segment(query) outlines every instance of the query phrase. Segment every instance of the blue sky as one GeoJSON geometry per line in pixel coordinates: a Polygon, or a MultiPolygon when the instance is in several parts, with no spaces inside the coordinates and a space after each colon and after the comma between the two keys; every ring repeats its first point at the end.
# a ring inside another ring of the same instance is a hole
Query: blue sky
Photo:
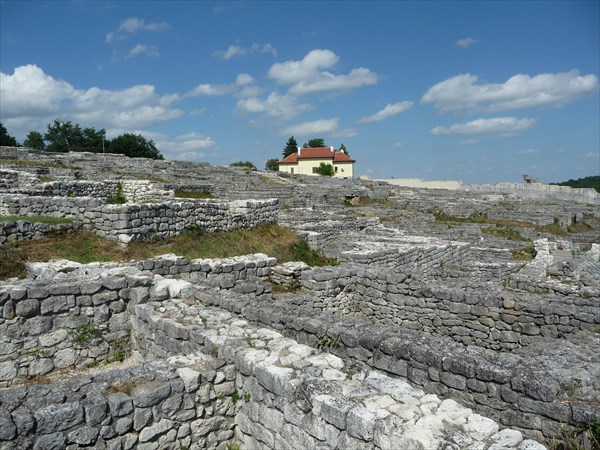
{"type": "Polygon", "coordinates": [[[280,157],[288,137],[294,135],[299,144],[318,136],[337,148],[343,142],[357,162],[355,172],[381,178],[457,179],[469,183],[518,181],[525,172],[549,182],[600,174],[600,10],[598,1],[416,2],[270,2],[118,1],[110,2],[1,0],[0,9],[0,120],[20,142],[30,130],[45,131],[47,124],[56,118],[77,122],[86,127],[105,128],[109,137],[132,131],[154,140],[165,157],[223,165],[247,159],[262,168],[267,158],[280,157]]]}

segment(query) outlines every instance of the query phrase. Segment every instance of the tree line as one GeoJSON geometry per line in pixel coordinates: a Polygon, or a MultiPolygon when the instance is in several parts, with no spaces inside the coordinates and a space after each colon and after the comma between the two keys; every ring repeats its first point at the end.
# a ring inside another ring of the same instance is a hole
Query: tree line
{"type": "MultiPolygon", "coordinates": [[[[82,128],[79,123],[68,121],[64,122],[56,118],[52,123],[48,124],[46,131],[43,135],[38,131],[29,131],[22,145],[24,147],[60,153],[75,152],[110,153],[121,154],[131,157],[142,157],[156,159],[164,159],[154,142],[140,135],[131,133],[124,133],[112,139],[106,139],[106,129],[97,130],[92,127],[82,128]]],[[[15,138],[9,135],[5,127],[0,122],[0,145],[7,146],[20,146],[15,138]]]]}

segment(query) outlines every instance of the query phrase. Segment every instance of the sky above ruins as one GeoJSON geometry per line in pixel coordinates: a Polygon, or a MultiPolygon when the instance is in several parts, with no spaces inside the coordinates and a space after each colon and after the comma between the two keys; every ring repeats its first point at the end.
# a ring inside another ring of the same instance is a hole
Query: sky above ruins
{"type": "Polygon", "coordinates": [[[0,0],[0,122],[21,142],[30,130],[44,132],[47,124],[57,118],[78,122],[84,127],[105,128],[109,138],[125,132],[137,132],[153,140],[166,158],[208,162],[219,165],[247,159],[263,169],[266,159],[278,157],[292,134],[300,144],[318,136],[337,148],[342,142],[357,161],[355,173],[380,178],[454,179],[470,183],[517,181],[526,173],[549,182],[600,174],[600,10],[598,1],[533,2],[399,2],[273,2],[115,1],[109,2],[0,0]]]}

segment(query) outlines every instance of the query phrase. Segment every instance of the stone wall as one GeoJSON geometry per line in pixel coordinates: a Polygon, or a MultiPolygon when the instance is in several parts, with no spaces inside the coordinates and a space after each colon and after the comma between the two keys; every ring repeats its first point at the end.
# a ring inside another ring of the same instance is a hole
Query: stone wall
{"type": "MultiPolygon", "coordinates": [[[[377,448],[381,449],[416,448],[434,448],[456,444],[459,439],[487,448],[502,441],[507,448],[514,448],[523,443],[521,434],[515,430],[499,430],[498,425],[451,400],[442,401],[434,395],[428,395],[403,381],[391,378],[375,371],[353,368],[337,357],[285,338],[279,333],[253,325],[221,310],[187,302],[176,301],[138,305],[134,316],[135,342],[141,353],[148,359],[163,359],[175,354],[210,354],[219,358],[236,373],[235,380],[215,389],[212,395],[235,399],[240,403],[235,419],[235,439],[241,442],[241,448],[292,449],[377,448]]],[[[199,297],[222,297],[206,291],[199,297]]],[[[532,441],[526,441],[527,446],[542,447],[532,441]]]]}
{"type": "Polygon", "coordinates": [[[201,231],[227,231],[237,228],[250,228],[258,225],[276,222],[279,207],[277,199],[263,200],[242,200],[230,202],[206,201],[189,201],[148,204],[108,205],[98,198],[84,197],[67,198],[61,197],[36,197],[20,195],[0,195],[0,215],[27,216],[45,216],[77,219],[102,236],[127,242],[134,240],[142,240],[151,236],[168,237],[177,235],[186,229],[195,228],[201,231]]]}
{"type": "Polygon", "coordinates": [[[592,332],[600,327],[600,289],[587,288],[584,292],[560,297],[549,295],[547,290],[530,294],[502,290],[491,284],[487,290],[482,290],[479,283],[470,284],[466,282],[455,288],[422,279],[418,276],[387,269],[343,268],[317,268],[302,273],[301,286],[319,297],[310,304],[315,308],[332,311],[345,315],[365,318],[386,325],[394,325],[435,335],[448,336],[464,344],[499,350],[507,350],[529,345],[539,336],[558,338],[583,330],[592,332]]]}
{"type": "Polygon", "coordinates": [[[81,222],[58,224],[52,224],[37,222],[32,222],[23,220],[19,220],[14,222],[0,222],[0,246],[11,242],[37,240],[41,239],[49,233],[63,233],[77,229],[81,226],[81,222]]]}
{"type": "Polygon", "coordinates": [[[472,192],[497,192],[513,194],[519,197],[536,198],[547,200],[558,200],[573,201],[581,203],[589,203],[595,205],[600,205],[600,194],[593,189],[589,188],[573,188],[566,186],[549,185],[541,183],[524,184],[518,183],[497,183],[495,184],[473,184],[463,185],[462,189],[472,192]]]}
{"type": "Polygon", "coordinates": [[[32,448],[36,450],[91,448],[119,450],[193,449],[222,447],[233,437],[236,406],[230,399],[218,398],[215,392],[221,393],[233,383],[233,371],[214,360],[195,363],[192,367],[179,368],[163,363],[149,363],[128,368],[107,370],[59,381],[24,386],[14,389],[0,391],[0,442],[3,450],[19,450],[32,448]]]}
{"type": "Polygon", "coordinates": [[[390,375],[406,379],[426,392],[457,400],[478,412],[537,439],[559,435],[565,424],[587,423],[600,415],[600,338],[593,333],[579,336],[573,341],[538,338],[532,345],[509,352],[497,352],[473,346],[465,346],[447,337],[427,335],[402,327],[368,323],[317,312],[306,304],[307,297],[279,296],[276,303],[199,291],[195,295],[203,303],[238,312],[244,319],[257,322],[279,331],[300,343],[327,349],[350,364],[361,364],[381,370],[390,375]]]}
{"type": "MultiPolygon", "coordinates": [[[[176,295],[183,296],[181,281],[152,276],[161,275],[191,280],[221,289],[242,293],[251,293],[258,297],[271,291],[262,280],[267,278],[276,260],[260,254],[217,260],[189,260],[169,255],[130,264],[83,265],[79,264],[37,263],[29,265],[31,279],[9,283],[0,287],[0,387],[50,373],[56,369],[93,366],[129,352],[130,311],[137,303],[152,300],[164,300],[176,295]]],[[[186,295],[193,296],[189,290],[186,295]]]]}
{"type": "MultiPolygon", "coordinates": [[[[125,322],[122,307],[114,307],[128,299],[127,333],[133,353],[145,361],[142,366],[103,370],[89,353],[86,361],[97,368],[78,377],[60,376],[57,382],[51,372],[32,374],[34,383],[0,390],[0,442],[5,449],[83,448],[136,449],[224,448],[240,442],[244,448],[293,449],[377,448],[391,450],[401,447],[446,447],[466,442],[483,449],[499,447],[516,450],[544,449],[539,443],[524,439],[519,430],[500,430],[498,424],[451,400],[443,400],[378,372],[345,363],[342,359],[283,337],[280,333],[249,323],[228,312],[198,303],[220,299],[237,311],[231,300],[250,302],[262,297],[236,294],[228,298],[226,290],[157,276],[150,278],[128,264],[110,269],[94,264],[86,266],[63,265],[63,271],[49,263],[45,272],[40,263],[32,268],[35,280],[8,284],[2,292],[2,336],[13,337],[15,330],[34,327],[35,311],[53,320],[44,336],[30,336],[23,346],[42,359],[75,350],[61,346],[70,334],[65,330],[84,308],[66,310],[61,295],[76,308],[85,295],[91,296],[91,308],[108,305],[104,312],[113,316],[101,319],[111,333],[115,318],[120,315],[119,324],[125,322]],[[13,309],[21,316],[10,318],[13,309]]],[[[89,341],[93,347],[105,347],[104,337],[89,341]]],[[[258,257],[248,259],[246,268],[252,268],[258,257]]],[[[10,348],[11,355],[29,353],[10,348]]],[[[329,346],[317,340],[315,347],[329,346]]],[[[227,262],[214,264],[224,269],[227,262]]]]}

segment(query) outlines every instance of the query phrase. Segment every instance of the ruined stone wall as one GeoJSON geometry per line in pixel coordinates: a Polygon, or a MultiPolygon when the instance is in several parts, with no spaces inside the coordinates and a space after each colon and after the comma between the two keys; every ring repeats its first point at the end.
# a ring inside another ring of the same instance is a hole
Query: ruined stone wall
{"type": "Polygon", "coordinates": [[[536,198],[547,200],[560,200],[573,201],[581,203],[588,203],[596,205],[600,204],[600,194],[591,188],[577,189],[566,186],[549,185],[540,183],[525,184],[517,183],[498,183],[494,184],[476,184],[462,185],[461,188],[467,191],[474,192],[499,192],[503,193],[514,194],[519,197],[536,198]]]}
{"type": "MultiPolygon", "coordinates": [[[[281,334],[249,323],[221,310],[187,302],[174,302],[138,305],[134,316],[135,342],[141,353],[147,358],[165,359],[174,354],[209,354],[217,357],[236,374],[235,380],[214,388],[214,395],[236,399],[240,406],[235,418],[235,440],[241,443],[241,448],[288,449],[380,448],[386,450],[401,448],[434,448],[450,444],[460,437],[486,448],[508,434],[508,429],[497,436],[498,425],[449,400],[443,401],[433,395],[425,395],[423,391],[410,387],[406,382],[391,378],[375,371],[353,369],[340,358],[285,338],[281,334]],[[417,426],[414,421],[428,417],[417,426]]],[[[509,448],[520,445],[522,437],[511,431],[514,441],[503,443],[509,448]]],[[[222,297],[206,291],[199,297],[222,297]]]]}
{"type": "Polygon", "coordinates": [[[31,267],[33,280],[17,281],[0,286],[0,387],[50,373],[57,369],[92,366],[113,358],[116,352],[125,353],[129,351],[130,316],[132,308],[139,303],[150,301],[163,301],[176,295],[193,296],[191,292],[182,292],[180,282],[172,279],[151,278],[156,274],[199,281],[220,289],[259,296],[271,292],[262,280],[268,277],[276,259],[257,254],[219,260],[191,260],[166,256],[129,264],[108,264],[107,268],[76,265],[64,266],[64,272],[53,271],[52,264],[38,264],[31,267]]]}
{"type": "Polygon", "coordinates": [[[566,423],[587,423],[600,413],[598,405],[600,388],[600,338],[590,332],[580,343],[561,340],[540,340],[527,347],[510,352],[496,352],[474,346],[465,346],[447,337],[423,334],[403,327],[374,324],[326,314],[318,314],[306,304],[307,297],[285,299],[280,297],[277,302],[258,301],[248,298],[234,297],[225,293],[219,296],[206,292],[197,292],[196,296],[202,303],[215,305],[231,311],[238,311],[242,318],[273,328],[303,344],[324,348],[350,363],[363,364],[409,381],[426,392],[457,400],[484,415],[509,426],[516,427],[529,436],[558,436],[566,423]]]}
{"type": "Polygon", "coordinates": [[[233,372],[216,364],[210,367],[179,368],[163,363],[154,362],[123,369],[113,369],[46,384],[27,385],[14,389],[0,391],[0,442],[4,450],[80,448],[124,449],[150,449],[215,448],[233,437],[235,405],[230,398],[222,399],[223,387],[231,385],[233,372]]]}
{"type": "Polygon", "coordinates": [[[75,223],[55,224],[19,220],[15,222],[0,222],[0,246],[11,242],[36,240],[41,239],[49,233],[55,232],[62,233],[77,229],[81,226],[80,222],[75,223]]]}
{"type": "Polygon", "coordinates": [[[70,180],[68,181],[57,181],[47,182],[40,185],[40,189],[30,191],[32,195],[36,196],[55,197],[91,197],[105,199],[116,194],[118,183],[114,181],[94,181],[70,180]]]}
{"type": "Polygon", "coordinates": [[[303,272],[301,278],[302,287],[319,296],[310,303],[315,308],[334,311],[345,315],[363,317],[388,325],[394,325],[425,332],[429,334],[447,336],[465,344],[500,350],[507,350],[531,344],[537,336],[557,338],[583,330],[592,331],[600,327],[600,290],[591,288],[584,291],[588,294],[559,297],[548,295],[548,291],[534,292],[530,295],[517,292],[504,291],[490,285],[487,290],[482,290],[481,285],[464,283],[456,288],[444,286],[393,270],[384,269],[344,268],[333,267],[303,272]]]}
{"type": "Polygon", "coordinates": [[[194,226],[202,231],[227,231],[237,228],[250,228],[258,225],[276,222],[279,207],[277,199],[263,200],[244,200],[229,202],[199,201],[172,202],[155,204],[121,205],[106,205],[100,199],[88,197],[75,198],[53,197],[34,197],[19,195],[0,195],[0,214],[19,216],[46,216],[77,219],[82,221],[85,225],[101,235],[126,242],[145,239],[150,236],[171,237],[179,234],[184,230],[194,226]]]}

